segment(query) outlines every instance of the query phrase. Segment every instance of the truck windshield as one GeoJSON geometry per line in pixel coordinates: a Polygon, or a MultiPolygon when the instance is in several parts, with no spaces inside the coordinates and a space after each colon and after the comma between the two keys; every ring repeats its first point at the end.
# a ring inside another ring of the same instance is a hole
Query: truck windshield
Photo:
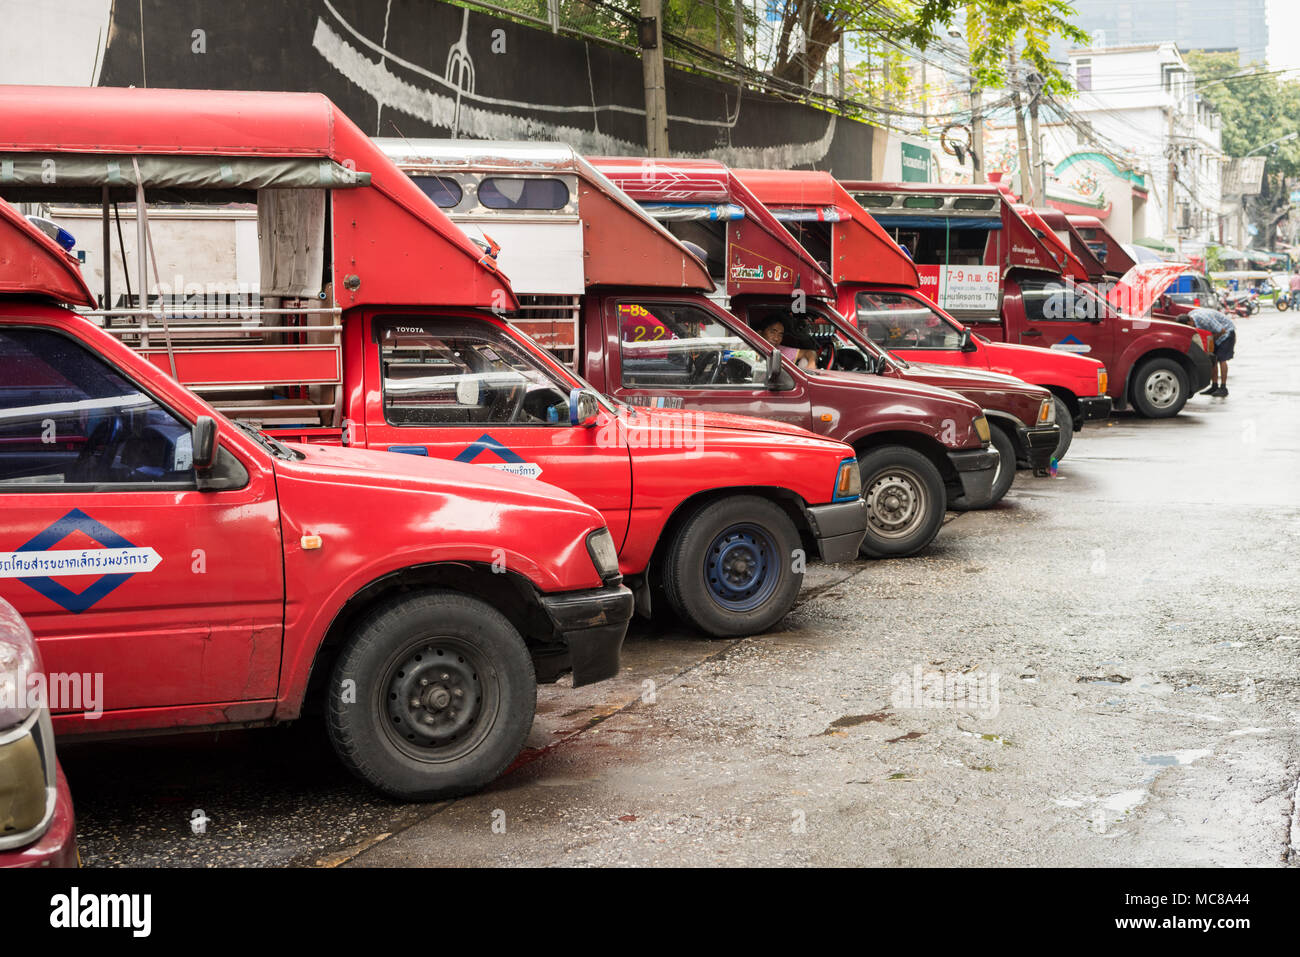
{"type": "Polygon", "coordinates": [[[956,326],[929,306],[913,297],[900,293],[866,291],[856,294],[855,305],[858,327],[866,337],[886,349],[929,349],[950,351],[959,349],[961,344],[961,332],[956,326]]]}
{"type": "Polygon", "coordinates": [[[514,338],[511,332],[489,323],[446,319],[393,318],[377,322],[382,372],[384,414],[390,425],[402,426],[503,424],[557,426],[570,424],[569,393],[575,387],[591,387],[542,361],[540,350],[530,350],[531,340],[514,338]]]}

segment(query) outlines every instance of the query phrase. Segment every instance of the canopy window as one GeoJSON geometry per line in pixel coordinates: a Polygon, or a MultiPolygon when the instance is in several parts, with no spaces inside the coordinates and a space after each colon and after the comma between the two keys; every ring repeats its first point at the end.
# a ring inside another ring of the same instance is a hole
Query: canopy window
{"type": "Polygon", "coordinates": [[[113,155],[66,153],[0,153],[0,195],[11,202],[101,202],[103,187],[109,187],[111,200],[133,202],[137,183],[135,165],[152,202],[252,202],[257,191],[275,189],[344,189],[370,185],[370,173],[355,171],[326,158],[281,158],[179,155],[113,155]]]}

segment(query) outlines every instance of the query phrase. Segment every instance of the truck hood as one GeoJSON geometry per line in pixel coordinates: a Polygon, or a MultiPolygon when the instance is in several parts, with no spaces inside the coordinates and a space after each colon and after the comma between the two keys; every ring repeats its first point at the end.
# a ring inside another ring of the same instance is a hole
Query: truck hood
{"type": "Polygon", "coordinates": [[[889,376],[826,370],[821,370],[814,376],[810,377],[814,382],[837,388],[867,388],[908,399],[935,402],[947,402],[966,407],[972,416],[980,415],[979,406],[958,394],[941,387],[889,376]]]}
{"type": "Polygon", "coordinates": [[[1084,355],[1039,347],[993,340],[981,340],[985,348],[992,348],[999,351],[1012,350],[1029,353],[1035,358],[1041,358],[1042,354],[1046,353],[1063,362],[1074,365],[1080,375],[1092,376],[1095,380],[1096,370],[1105,365],[1101,361],[1084,355]]]}
{"type": "Polygon", "coordinates": [[[359,448],[290,443],[289,447],[304,455],[304,459],[294,462],[275,459],[276,473],[291,473],[300,478],[344,481],[353,486],[435,492],[458,495],[475,494],[479,497],[519,506],[543,507],[549,510],[561,509],[588,514],[595,524],[605,524],[599,513],[570,492],[547,483],[476,465],[416,455],[359,448]]]}
{"type": "Polygon", "coordinates": [[[735,414],[683,409],[655,408],[635,406],[637,415],[628,423],[630,428],[642,427],[648,431],[666,426],[688,417],[693,427],[712,430],[768,433],[820,440],[824,438],[796,425],[769,419],[735,414]]]}
{"type": "Polygon", "coordinates": [[[1116,310],[1131,317],[1144,317],[1149,311],[1156,300],[1178,276],[1195,272],[1188,264],[1171,262],[1145,262],[1136,264],[1121,277],[1107,294],[1107,299],[1116,310]]]}
{"type": "Polygon", "coordinates": [[[946,389],[977,388],[985,390],[1002,390],[1032,393],[1045,392],[1041,387],[1032,385],[1015,376],[982,369],[968,369],[928,363],[921,363],[908,360],[908,365],[901,370],[905,377],[916,376],[932,384],[946,389]]]}

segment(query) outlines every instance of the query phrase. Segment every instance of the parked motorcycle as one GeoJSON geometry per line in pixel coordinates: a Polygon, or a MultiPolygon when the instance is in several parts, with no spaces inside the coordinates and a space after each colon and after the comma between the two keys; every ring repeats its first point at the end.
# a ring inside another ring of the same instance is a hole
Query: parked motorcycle
{"type": "Polygon", "coordinates": [[[1255,291],[1240,290],[1226,292],[1221,298],[1223,312],[1242,317],[1247,317],[1258,312],[1258,295],[1255,291]]]}

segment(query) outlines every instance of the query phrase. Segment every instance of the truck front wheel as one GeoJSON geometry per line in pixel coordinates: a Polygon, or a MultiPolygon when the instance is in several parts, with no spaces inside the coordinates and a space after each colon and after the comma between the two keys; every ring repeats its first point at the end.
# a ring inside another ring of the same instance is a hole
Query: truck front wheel
{"type": "Polygon", "coordinates": [[[1186,372],[1177,361],[1166,357],[1157,357],[1147,361],[1134,374],[1132,388],[1132,398],[1135,409],[1144,417],[1154,419],[1171,417],[1179,413],[1189,397],[1189,380],[1186,372]]]}
{"type": "Polygon", "coordinates": [[[1060,427],[1060,433],[1056,450],[1053,454],[1053,458],[1058,462],[1063,459],[1072,442],[1074,432],[1073,423],[1073,415],[1067,403],[1060,397],[1053,394],[1053,400],[1055,407],[1055,420],[1060,427]]]}
{"type": "Polygon", "coordinates": [[[531,659],[521,635],[503,615],[484,601],[454,592],[433,590],[391,601],[366,614],[339,655],[330,680],[327,722],[331,742],[343,763],[357,776],[385,794],[404,800],[434,800],[473,792],[497,778],[520,752],[533,721],[536,704],[536,679],[531,659]]]}
{"type": "Polygon", "coordinates": [[[1016,476],[1016,449],[1014,441],[1010,434],[999,425],[991,424],[991,444],[999,454],[999,463],[987,501],[972,506],[965,503],[964,498],[951,502],[950,507],[956,511],[975,510],[989,508],[998,503],[1010,489],[1016,476]]]}
{"type": "Polygon", "coordinates": [[[913,554],[928,545],[939,532],[946,510],[946,493],[943,479],[937,467],[922,453],[904,446],[885,446],[867,451],[858,459],[861,476],[862,493],[868,504],[868,527],[861,549],[862,554],[871,557],[899,557],[913,554]]]}
{"type": "Polygon", "coordinates": [[[758,496],[738,495],[701,506],[679,528],[667,549],[662,570],[665,595],[678,615],[711,636],[732,637],[762,632],[781,620],[793,606],[803,580],[800,538],[790,518],[775,504],[758,496]]]}

